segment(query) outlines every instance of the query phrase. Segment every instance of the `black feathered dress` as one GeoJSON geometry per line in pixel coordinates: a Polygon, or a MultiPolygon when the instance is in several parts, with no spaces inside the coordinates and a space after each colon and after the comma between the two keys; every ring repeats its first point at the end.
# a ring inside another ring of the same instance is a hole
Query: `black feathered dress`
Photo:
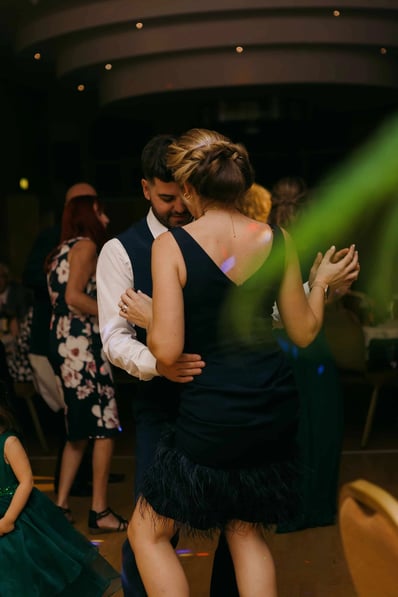
{"type": "Polygon", "coordinates": [[[185,352],[201,354],[207,366],[192,382],[181,385],[181,398],[178,416],[159,447],[155,461],[146,476],[142,494],[159,516],[175,519],[177,527],[184,528],[185,532],[211,532],[225,529],[229,521],[240,520],[268,527],[292,519],[299,507],[296,431],[297,426],[298,398],[291,367],[286,357],[273,336],[271,319],[272,305],[277,295],[280,276],[271,275],[272,257],[278,244],[283,245],[280,229],[275,230],[271,254],[256,273],[239,288],[228,276],[229,259],[220,269],[186,230],[177,227],[171,231],[184,257],[187,271],[187,281],[184,290],[185,320],[185,352]],[[261,296],[255,319],[251,319],[250,333],[242,332],[236,324],[252,298],[261,296]]]}

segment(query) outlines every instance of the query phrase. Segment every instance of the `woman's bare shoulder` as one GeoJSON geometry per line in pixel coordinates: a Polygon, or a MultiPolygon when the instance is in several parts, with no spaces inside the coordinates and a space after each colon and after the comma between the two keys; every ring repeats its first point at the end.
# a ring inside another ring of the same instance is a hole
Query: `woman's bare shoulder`
{"type": "Polygon", "coordinates": [[[175,242],[173,236],[169,231],[165,231],[158,236],[154,239],[153,244],[154,246],[162,248],[171,246],[176,243],[175,242]]]}
{"type": "Polygon", "coordinates": [[[83,237],[83,238],[78,239],[71,249],[71,252],[78,253],[86,253],[90,254],[96,252],[96,246],[95,242],[91,239],[87,237],[83,237]]]}

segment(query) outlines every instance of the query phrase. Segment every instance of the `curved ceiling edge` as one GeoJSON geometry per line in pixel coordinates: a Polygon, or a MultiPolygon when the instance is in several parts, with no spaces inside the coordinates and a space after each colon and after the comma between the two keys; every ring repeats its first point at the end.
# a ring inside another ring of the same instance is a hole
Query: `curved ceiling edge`
{"type": "MultiPolygon", "coordinates": [[[[25,49],[78,32],[87,31],[125,23],[163,18],[187,17],[195,18],[195,15],[207,15],[208,18],[217,13],[228,15],[236,11],[266,10],[291,11],[297,14],[302,10],[323,10],[329,12],[336,7],[334,0],[227,0],[202,0],[199,4],[193,0],[168,0],[167,4],[162,0],[137,0],[133,3],[129,0],[98,1],[78,6],[60,2],[59,8],[41,11],[38,4],[36,17],[30,13],[29,22],[19,24],[16,34],[16,51],[21,52],[25,49]]],[[[376,4],[370,0],[345,0],[343,10],[360,10],[371,11],[379,13],[385,11],[398,11],[398,0],[381,1],[376,4]]]]}
{"type": "Polygon", "coordinates": [[[398,88],[398,74],[394,63],[364,51],[349,51],[345,49],[321,49],[315,53],[311,49],[291,48],[258,49],[245,55],[233,55],[225,52],[177,55],[161,58],[138,61],[128,61],[119,65],[100,79],[100,104],[104,105],[128,98],[163,92],[209,88],[296,83],[326,83],[352,85],[368,85],[394,88],[398,88]]]}
{"type": "Polygon", "coordinates": [[[398,22],[379,18],[372,19],[372,28],[369,28],[369,20],[365,18],[349,16],[341,22],[318,16],[287,16],[280,15],[254,18],[250,16],[238,19],[230,19],[222,24],[215,22],[175,23],[138,32],[116,28],[99,32],[95,35],[68,39],[59,50],[57,62],[57,76],[63,76],[83,68],[95,66],[102,67],[106,63],[132,58],[141,59],[146,56],[167,53],[200,51],[219,48],[230,48],[233,53],[237,45],[241,45],[249,51],[258,46],[285,45],[294,44],[306,46],[310,44],[323,45],[373,46],[377,54],[381,46],[395,47],[398,43],[398,22]]]}

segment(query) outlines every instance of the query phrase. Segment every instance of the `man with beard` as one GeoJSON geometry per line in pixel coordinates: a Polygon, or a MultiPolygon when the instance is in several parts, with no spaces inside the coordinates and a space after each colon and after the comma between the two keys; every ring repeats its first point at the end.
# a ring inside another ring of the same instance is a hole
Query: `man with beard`
{"type": "MultiPolygon", "coordinates": [[[[142,151],[141,160],[143,178],[141,182],[144,197],[151,204],[147,215],[116,237],[107,242],[101,250],[97,267],[97,285],[100,331],[104,350],[111,363],[136,378],[137,383],[132,386],[134,394],[132,403],[136,432],[135,456],[136,460],[134,495],[137,500],[145,472],[152,463],[158,442],[164,429],[176,418],[180,383],[190,382],[195,375],[199,375],[205,364],[199,354],[183,354],[179,360],[171,366],[160,365],[146,346],[146,334],[142,328],[135,328],[118,315],[120,297],[130,286],[152,296],[151,261],[151,246],[154,239],[169,228],[183,226],[193,218],[183,203],[181,190],[166,165],[167,147],[176,139],[169,135],[157,135],[148,142],[142,151]]],[[[222,538],[216,551],[213,570],[211,597],[237,596],[232,564],[226,543],[222,538]]],[[[127,539],[123,545],[122,564],[122,580],[125,597],[144,597],[146,593],[141,581],[130,545],[127,539]]],[[[173,541],[175,546],[179,537],[174,536],[173,541]]]]}

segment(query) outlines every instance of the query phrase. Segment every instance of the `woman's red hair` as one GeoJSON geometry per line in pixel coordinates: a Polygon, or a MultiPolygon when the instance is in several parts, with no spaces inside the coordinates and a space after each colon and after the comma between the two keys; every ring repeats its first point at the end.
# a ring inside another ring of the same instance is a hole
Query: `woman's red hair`
{"type": "MultiPolygon", "coordinates": [[[[94,206],[97,205],[99,214],[103,212],[103,203],[97,196],[91,195],[81,195],[70,200],[65,204],[62,217],[61,229],[60,244],[65,241],[79,237],[89,238],[96,244],[98,253],[108,238],[106,229],[101,222],[98,217],[94,206]]],[[[56,247],[47,257],[44,270],[48,271],[49,265],[54,255],[57,251],[56,247]]]]}
{"type": "Polygon", "coordinates": [[[64,208],[62,218],[60,242],[82,236],[89,238],[94,241],[99,251],[107,239],[106,229],[100,221],[94,208],[97,204],[99,213],[103,212],[103,204],[98,197],[90,195],[86,195],[76,197],[69,201],[64,208]]]}

